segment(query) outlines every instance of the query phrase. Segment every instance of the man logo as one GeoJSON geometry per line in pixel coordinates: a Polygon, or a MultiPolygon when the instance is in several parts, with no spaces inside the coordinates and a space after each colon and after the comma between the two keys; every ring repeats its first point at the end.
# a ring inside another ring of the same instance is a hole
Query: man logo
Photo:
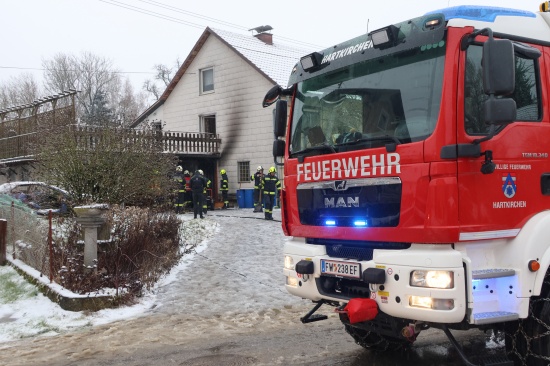
{"type": "Polygon", "coordinates": [[[325,197],[324,200],[325,208],[343,208],[360,207],[360,202],[359,197],[325,197]]]}
{"type": "Polygon", "coordinates": [[[347,181],[343,180],[338,180],[334,182],[334,186],[333,190],[338,191],[343,191],[347,190],[347,181]]]}

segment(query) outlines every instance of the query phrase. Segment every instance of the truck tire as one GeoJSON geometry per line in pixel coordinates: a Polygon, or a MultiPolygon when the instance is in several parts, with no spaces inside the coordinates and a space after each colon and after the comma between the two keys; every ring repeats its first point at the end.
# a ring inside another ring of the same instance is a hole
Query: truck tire
{"type": "Polygon", "coordinates": [[[512,322],[505,323],[505,343],[507,355],[514,361],[514,365],[545,366],[550,364],[550,269],[546,272],[540,296],[531,297],[529,305],[529,314],[527,318],[512,322]]]}
{"type": "Polygon", "coordinates": [[[356,343],[366,349],[376,352],[392,352],[405,350],[410,346],[411,342],[404,340],[383,335],[374,332],[344,324],[346,332],[354,339],[356,343]]]}

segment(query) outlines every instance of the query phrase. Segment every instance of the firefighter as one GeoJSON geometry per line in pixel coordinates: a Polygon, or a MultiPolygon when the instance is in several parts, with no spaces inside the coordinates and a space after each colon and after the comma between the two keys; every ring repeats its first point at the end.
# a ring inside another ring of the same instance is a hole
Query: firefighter
{"type": "Polygon", "coordinates": [[[204,217],[202,209],[204,198],[204,192],[207,182],[204,176],[202,175],[200,170],[196,170],[192,178],[190,180],[190,185],[192,193],[193,206],[194,214],[194,218],[195,220],[199,214],[202,220],[204,217]]]}
{"type": "Polygon", "coordinates": [[[208,202],[207,195],[208,191],[206,190],[210,189],[211,185],[211,180],[208,178],[204,176],[203,170],[198,170],[199,173],[204,179],[206,183],[205,184],[203,192],[202,211],[205,216],[207,214],[208,206],[208,202]]]}
{"type": "Polygon", "coordinates": [[[227,209],[228,207],[228,189],[229,191],[228,178],[225,169],[221,169],[220,172],[221,176],[220,185],[220,189],[222,196],[223,204],[222,209],[227,209]]]}
{"type": "Polygon", "coordinates": [[[188,208],[192,206],[192,194],[190,186],[190,182],[191,176],[190,172],[186,169],[184,172],[185,187],[184,200],[183,207],[187,207],[188,208]]]}
{"type": "Polygon", "coordinates": [[[176,174],[174,175],[174,179],[177,185],[176,192],[175,213],[178,214],[183,212],[183,208],[185,191],[185,182],[183,178],[183,169],[181,165],[176,166],[176,174]]]}
{"type": "Polygon", "coordinates": [[[268,175],[264,176],[263,181],[263,191],[265,203],[265,220],[273,220],[272,211],[276,197],[275,194],[279,195],[279,191],[281,187],[281,183],[276,175],[276,168],[272,166],[269,169],[268,175]]]}
{"type": "Polygon", "coordinates": [[[261,165],[257,167],[257,169],[256,173],[251,176],[251,181],[254,181],[254,211],[252,212],[263,212],[262,209],[262,184],[264,175],[263,171],[264,171],[263,167],[261,165]]]}

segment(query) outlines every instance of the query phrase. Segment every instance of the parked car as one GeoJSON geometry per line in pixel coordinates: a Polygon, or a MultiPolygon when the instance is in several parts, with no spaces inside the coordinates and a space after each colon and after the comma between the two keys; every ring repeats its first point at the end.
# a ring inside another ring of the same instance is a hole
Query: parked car
{"type": "Polygon", "coordinates": [[[43,182],[21,181],[15,182],[5,183],[0,185],[0,195],[7,195],[22,202],[35,211],[38,215],[47,215],[49,211],[58,214],[65,214],[69,211],[70,205],[70,196],[66,190],[43,182]]]}

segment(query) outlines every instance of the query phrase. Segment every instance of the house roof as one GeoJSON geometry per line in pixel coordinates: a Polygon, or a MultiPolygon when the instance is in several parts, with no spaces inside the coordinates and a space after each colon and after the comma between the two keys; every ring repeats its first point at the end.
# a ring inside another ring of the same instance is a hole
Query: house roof
{"type": "Polygon", "coordinates": [[[195,58],[202,48],[208,38],[212,35],[225,44],[271,82],[283,86],[287,86],[291,71],[300,58],[312,50],[299,49],[279,42],[274,39],[273,44],[267,44],[254,36],[235,33],[223,30],[214,29],[207,27],[199,38],[189,54],[159,99],[144,112],[132,123],[131,127],[135,127],[166,101],[195,58]]]}

